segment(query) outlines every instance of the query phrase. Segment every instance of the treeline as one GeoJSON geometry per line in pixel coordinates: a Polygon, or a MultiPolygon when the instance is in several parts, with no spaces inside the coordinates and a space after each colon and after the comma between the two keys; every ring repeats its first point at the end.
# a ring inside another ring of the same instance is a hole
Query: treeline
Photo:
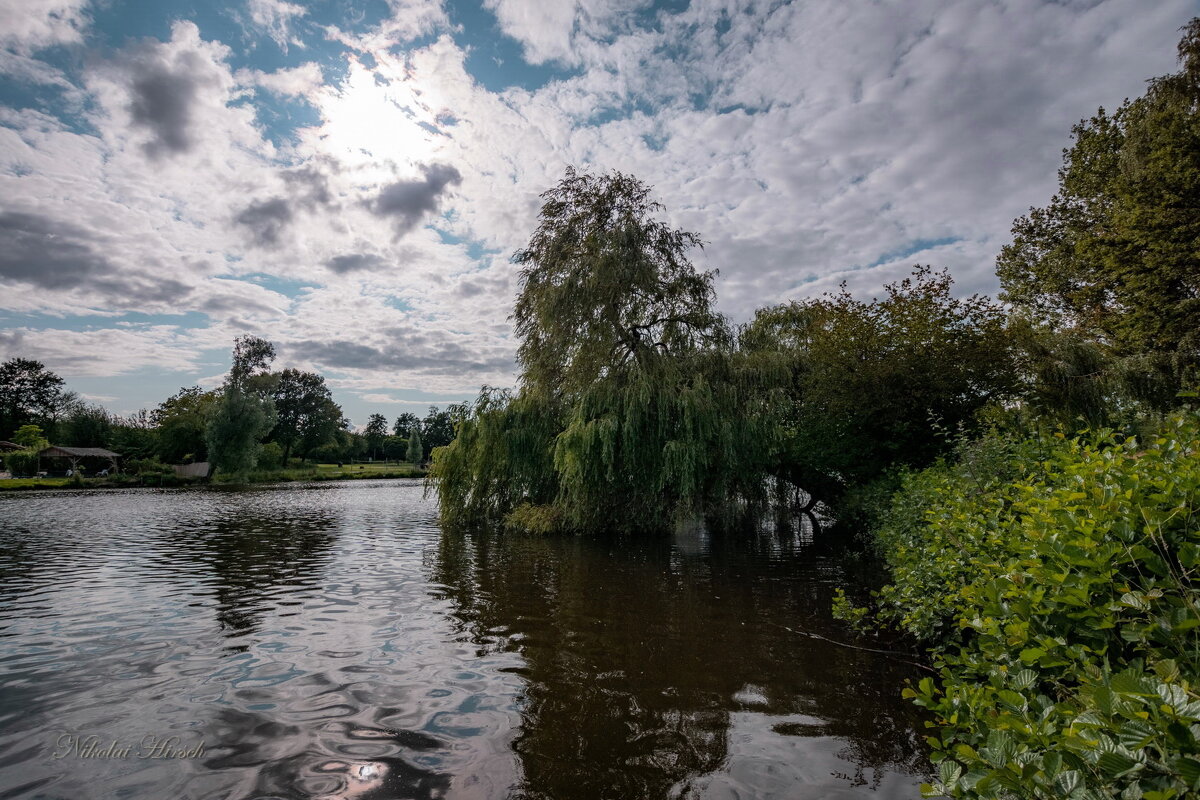
{"type": "MultiPolygon", "coordinates": [[[[0,436],[33,452],[51,444],[72,447],[102,447],[121,454],[127,469],[137,472],[165,471],[170,464],[216,461],[218,469],[232,475],[245,474],[251,469],[274,470],[295,462],[340,463],[368,459],[425,462],[433,448],[448,444],[454,438],[450,412],[431,406],[423,420],[412,413],[401,414],[390,427],[382,414],[373,414],[362,432],[354,429],[319,374],[292,369],[270,371],[275,349],[268,341],[244,336],[235,343],[232,369],[221,388],[185,387],[153,409],[126,416],[116,415],[68,390],[63,379],[35,360],[12,358],[0,364],[0,436]]],[[[7,455],[6,464],[27,466],[22,455],[7,455]]]]}
{"type": "Polygon", "coordinates": [[[459,410],[457,441],[435,455],[432,476],[448,524],[499,522],[544,530],[667,528],[682,516],[721,516],[805,492],[832,504],[843,521],[860,515],[896,487],[899,470],[927,467],[961,441],[997,425],[1086,427],[1121,425],[1180,406],[1180,391],[1196,385],[1200,367],[1200,152],[1197,23],[1191,23],[1180,47],[1182,72],[1151,81],[1146,95],[1077,125],[1053,200],[1014,223],[1014,240],[997,257],[1001,299],[954,297],[950,276],[922,267],[869,302],[842,293],[763,308],[748,325],[736,328],[714,310],[713,274],[695,271],[687,255],[702,239],[658,220],[649,187],[628,174],[592,175],[572,171],[543,197],[539,226],[516,256],[522,283],[514,311],[522,372],[515,392],[485,388],[472,406],[459,410]]]}

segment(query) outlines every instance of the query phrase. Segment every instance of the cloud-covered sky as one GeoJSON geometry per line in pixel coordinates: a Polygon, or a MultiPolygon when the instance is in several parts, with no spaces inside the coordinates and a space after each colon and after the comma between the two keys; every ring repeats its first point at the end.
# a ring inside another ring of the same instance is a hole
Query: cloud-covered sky
{"type": "Polygon", "coordinates": [[[1072,123],[1143,91],[1145,79],[1173,71],[1178,29],[1200,11],[1200,0],[812,0],[792,2],[681,0],[232,0],[0,0],[0,357],[37,357],[79,391],[122,413],[154,405],[183,386],[220,380],[234,337],[251,332],[277,344],[277,364],[321,371],[355,423],[473,396],[480,384],[513,384],[515,345],[507,319],[517,287],[510,255],[533,231],[540,195],[570,166],[631,172],[653,185],[672,223],[699,232],[708,245],[694,257],[699,268],[718,268],[718,305],[735,321],[746,321],[757,307],[820,294],[843,282],[867,297],[920,262],[950,269],[961,293],[996,290],[992,264],[1016,216],[1049,200],[1072,123]]]}

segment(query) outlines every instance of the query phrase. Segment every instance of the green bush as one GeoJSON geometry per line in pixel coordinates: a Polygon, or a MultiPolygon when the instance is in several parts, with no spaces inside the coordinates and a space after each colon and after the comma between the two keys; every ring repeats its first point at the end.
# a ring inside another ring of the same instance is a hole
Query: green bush
{"type": "Polygon", "coordinates": [[[13,477],[25,477],[34,476],[37,471],[38,456],[36,450],[28,449],[6,452],[3,457],[5,467],[13,477]]]}
{"type": "Polygon", "coordinates": [[[127,473],[145,476],[162,476],[169,475],[174,477],[174,472],[173,467],[151,458],[144,459],[131,459],[125,462],[125,470],[127,473]]]}
{"type": "Polygon", "coordinates": [[[282,467],[283,457],[283,449],[277,442],[269,442],[260,446],[257,461],[258,468],[262,470],[274,470],[282,467]]]}
{"type": "Polygon", "coordinates": [[[892,569],[892,582],[877,596],[881,616],[934,645],[939,679],[927,678],[904,693],[932,712],[938,733],[930,738],[941,781],[925,792],[971,798],[1182,798],[1200,789],[1200,594],[1196,583],[1200,561],[1200,416],[1189,410],[1166,419],[1151,435],[1135,440],[1107,432],[1070,440],[1059,434],[1024,440],[994,436],[961,453],[958,464],[939,466],[908,476],[878,534],[878,545],[892,569]]]}

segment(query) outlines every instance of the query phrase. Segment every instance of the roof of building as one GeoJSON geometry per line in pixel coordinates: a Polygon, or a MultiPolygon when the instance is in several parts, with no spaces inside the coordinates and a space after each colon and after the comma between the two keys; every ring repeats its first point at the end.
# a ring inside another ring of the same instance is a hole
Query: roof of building
{"type": "Polygon", "coordinates": [[[103,448],[91,447],[73,447],[51,446],[40,451],[38,455],[42,457],[87,457],[120,458],[119,454],[103,448]]]}
{"type": "Polygon", "coordinates": [[[12,442],[3,440],[0,440],[0,450],[19,450],[24,449],[22,446],[12,442]]]}

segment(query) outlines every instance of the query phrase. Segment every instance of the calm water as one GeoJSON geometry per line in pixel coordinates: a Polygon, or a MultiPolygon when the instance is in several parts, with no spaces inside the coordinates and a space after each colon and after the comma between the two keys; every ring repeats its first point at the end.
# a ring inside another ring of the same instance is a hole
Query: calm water
{"type": "Polygon", "coordinates": [[[732,541],[695,532],[654,543],[443,536],[417,482],[308,484],[267,491],[140,491],[0,496],[0,798],[199,800],[211,798],[613,798],[914,798],[925,771],[921,721],[897,694],[914,669],[891,658],[829,644],[809,634],[850,639],[826,614],[833,585],[848,581],[837,560],[794,538],[763,535],[732,541]]]}

